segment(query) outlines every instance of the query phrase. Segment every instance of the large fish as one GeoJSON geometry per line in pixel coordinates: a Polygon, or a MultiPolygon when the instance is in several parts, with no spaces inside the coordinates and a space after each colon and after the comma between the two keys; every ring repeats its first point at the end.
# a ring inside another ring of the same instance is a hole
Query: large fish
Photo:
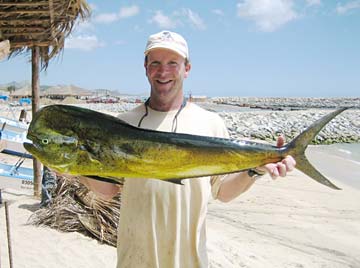
{"type": "Polygon", "coordinates": [[[45,165],[61,173],[67,174],[88,176],[103,180],[109,179],[114,182],[120,181],[122,177],[133,178],[154,178],[179,183],[182,179],[232,173],[280,161],[288,155],[293,156],[297,163],[296,168],[300,170],[318,182],[334,189],[339,189],[312,166],[306,158],[304,153],[306,148],[316,135],[328,122],[345,109],[340,109],[326,115],[318,120],[288,144],[280,148],[274,146],[261,143],[176,133],[163,132],[143,129],[132,126],[115,117],[80,107],[64,105],[52,105],[43,108],[36,113],[29,127],[27,138],[33,143],[24,143],[25,148],[45,165]]]}

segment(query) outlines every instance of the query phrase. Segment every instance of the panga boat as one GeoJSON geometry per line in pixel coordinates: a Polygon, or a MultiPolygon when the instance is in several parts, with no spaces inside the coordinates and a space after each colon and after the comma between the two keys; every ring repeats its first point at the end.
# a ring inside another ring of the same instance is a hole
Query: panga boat
{"type": "Polygon", "coordinates": [[[29,141],[26,137],[27,130],[21,133],[15,132],[5,129],[0,131],[0,139],[4,141],[3,149],[2,152],[4,153],[21,156],[24,156],[28,158],[31,158],[31,156],[26,150],[23,145],[24,142],[28,142],[29,141]]]}
{"type": "Polygon", "coordinates": [[[16,190],[21,192],[21,193],[33,195],[33,168],[21,167],[21,165],[23,160],[19,159],[19,161],[15,165],[11,165],[2,163],[0,163],[0,189],[8,188],[16,190]]]}
{"type": "Polygon", "coordinates": [[[13,155],[23,156],[31,159],[31,155],[24,149],[23,143],[28,141],[26,137],[27,131],[28,129],[28,125],[22,122],[0,117],[1,129],[0,134],[0,138],[2,142],[3,140],[2,152],[13,155]]]}
{"type": "Polygon", "coordinates": [[[28,126],[29,126],[26,122],[14,120],[9,118],[0,116],[0,126],[4,126],[5,124],[5,129],[6,129],[13,132],[20,133],[27,132],[28,126]]]}

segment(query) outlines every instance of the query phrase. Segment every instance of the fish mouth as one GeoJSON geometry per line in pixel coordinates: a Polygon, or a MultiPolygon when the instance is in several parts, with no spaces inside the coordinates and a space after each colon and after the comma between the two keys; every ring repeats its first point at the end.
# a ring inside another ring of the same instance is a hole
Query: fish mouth
{"type": "Polygon", "coordinates": [[[23,145],[26,150],[32,154],[36,152],[37,150],[35,145],[34,147],[34,144],[28,142],[24,142],[23,145]]]}

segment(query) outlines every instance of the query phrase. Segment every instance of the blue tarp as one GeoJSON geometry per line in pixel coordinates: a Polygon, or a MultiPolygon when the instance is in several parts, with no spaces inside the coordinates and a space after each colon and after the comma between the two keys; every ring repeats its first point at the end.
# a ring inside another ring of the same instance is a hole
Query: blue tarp
{"type": "Polygon", "coordinates": [[[19,101],[20,105],[27,104],[31,104],[31,99],[29,98],[21,98],[19,101]]]}

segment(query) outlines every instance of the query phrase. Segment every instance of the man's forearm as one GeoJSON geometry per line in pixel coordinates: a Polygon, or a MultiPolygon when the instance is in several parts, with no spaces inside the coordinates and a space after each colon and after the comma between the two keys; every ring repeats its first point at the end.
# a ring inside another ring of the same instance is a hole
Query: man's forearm
{"type": "Polygon", "coordinates": [[[221,184],[218,194],[217,198],[221,201],[224,202],[228,202],[239,196],[242,193],[246,191],[252,186],[255,181],[255,179],[250,177],[246,171],[245,172],[241,172],[227,175],[224,179],[224,180],[221,184]]]}
{"type": "Polygon", "coordinates": [[[80,176],[79,179],[81,183],[85,185],[88,189],[95,193],[96,195],[97,196],[105,200],[109,200],[113,198],[120,190],[120,186],[119,185],[101,181],[96,180],[85,177],[80,176]]]}

